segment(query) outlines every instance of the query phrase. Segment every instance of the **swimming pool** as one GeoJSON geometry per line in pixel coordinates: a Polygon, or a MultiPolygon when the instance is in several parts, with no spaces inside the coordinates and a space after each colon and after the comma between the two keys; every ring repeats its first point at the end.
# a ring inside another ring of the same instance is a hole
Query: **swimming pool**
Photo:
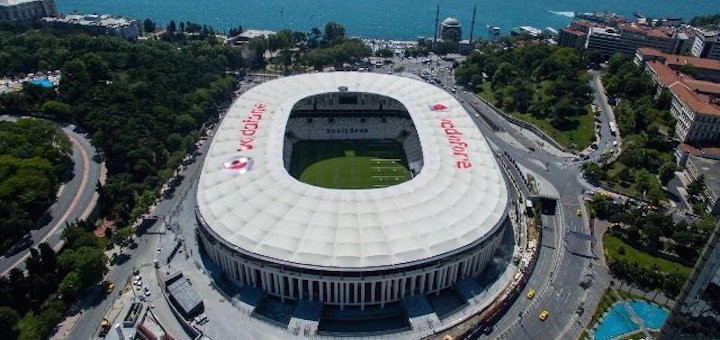
{"type": "Polygon", "coordinates": [[[670,312],[656,305],[643,301],[630,301],[629,303],[636,315],[642,319],[645,327],[651,329],[660,329],[663,325],[668,316],[669,313],[670,312]]]}
{"type": "Polygon", "coordinates": [[[50,80],[42,78],[38,79],[35,79],[28,82],[35,85],[38,85],[45,88],[51,88],[54,86],[52,82],[50,80]]]}
{"type": "Polygon", "coordinates": [[[628,301],[627,304],[620,302],[615,303],[600,322],[594,333],[594,339],[599,340],[607,340],[640,329],[639,325],[632,320],[628,305],[637,316],[643,320],[645,328],[652,329],[657,329],[661,328],[667,317],[669,312],[661,307],[644,301],[628,301]]]}

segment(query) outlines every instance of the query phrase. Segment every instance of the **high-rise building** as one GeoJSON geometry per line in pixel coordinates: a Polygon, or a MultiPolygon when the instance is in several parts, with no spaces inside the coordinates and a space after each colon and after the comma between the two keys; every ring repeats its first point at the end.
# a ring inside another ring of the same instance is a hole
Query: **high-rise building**
{"type": "Polygon", "coordinates": [[[679,295],[672,311],[661,331],[659,339],[717,339],[720,331],[720,222],[716,227],[689,278],[679,295]]]}

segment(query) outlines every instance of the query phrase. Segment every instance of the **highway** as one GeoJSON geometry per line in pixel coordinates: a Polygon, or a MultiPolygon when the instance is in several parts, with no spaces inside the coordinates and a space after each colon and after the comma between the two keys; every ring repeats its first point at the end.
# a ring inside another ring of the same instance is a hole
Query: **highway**
{"type": "MultiPolygon", "coordinates": [[[[92,197],[96,194],[95,187],[100,178],[103,165],[97,159],[95,150],[85,135],[74,131],[74,125],[61,127],[71,141],[73,150],[72,159],[74,164],[73,171],[73,177],[63,185],[54,204],[47,210],[52,219],[45,225],[29,233],[33,244],[14,254],[7,252],[0,258],[0,275],[6,275],[12,268],[24,266],[24,261],[29,255],[29,249],[38,245],[43,242],[48,242],[57,252],[62,246],[61,236],[66,222],[72,223],[76,220],[88,216],[94,208],[95,203],[92,197]]],[[[2,116],[0,120],[15,120],[15,117],[2,116]]]]}

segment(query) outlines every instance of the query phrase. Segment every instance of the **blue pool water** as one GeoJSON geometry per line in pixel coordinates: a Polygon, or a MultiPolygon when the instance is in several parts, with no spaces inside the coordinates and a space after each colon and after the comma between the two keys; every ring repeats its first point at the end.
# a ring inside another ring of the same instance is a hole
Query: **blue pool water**
{"type": "Polygon", "coordinates": [[[53,87],[53,83],[47,79],[35,79],[28,82],[35,85],[38,85],[45,88],[49,88],[53,87]]]}
{"type": "Polygon", "coordinates": [[[643,319],[644,325],[646,328],[655,329],[660,329],[663,325],[668,316],[669,312],[661,307],[642,301],[630,301],[629,303],[631,307],[634,311],[636,315],[643,319]]]}
{"type": "Polygon", "coordinates": [[[595,340],[607,340],[620,335],[639,329],[638,325],[632,321],[630,314],[625,304],[621,303],[617,303],[610,309],[605,317],[601,321],[594,333],[595,340]]]}
{"type": "MultiPolygon", "coordinates": [[[[595,340],[607,340],[639,329],[639,325],[632,320],[630,313],[625,303],[616,303],[608,312],[606,316],[601,321],[594,333],[595,340]]],[[[649,329],[657,329],[661,328],[667,317],[669,312],[661,307],[642,301],[629,301],[628,304],[637,316],[642,319],[645,327],[649,329]]]]}

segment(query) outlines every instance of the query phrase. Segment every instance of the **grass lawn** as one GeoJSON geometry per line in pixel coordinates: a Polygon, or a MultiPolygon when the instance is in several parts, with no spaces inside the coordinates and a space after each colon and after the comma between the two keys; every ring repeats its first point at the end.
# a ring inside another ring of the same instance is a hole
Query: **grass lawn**
{"type": "Polygon", "coordinates": [[[617,237],[606,233],[603,237],[603,245],[606,256],[610,259],[618,257],[624,257],[629,260],[637,262],[641,267],[652,268],[653,265],[657,265],[660,269],[660,271],[668,273],[675,271],[683,273],[687,278],[692,268],[684,266],[678,263],[673,262],[660,258],[654,257],[647,253],[634,248],[617,237]],[[621,245],[624,249],[626,254],[622,255],[618,254],[618,249],[621,245]]]}
{"type": "Polygon", "coordinates": [[[304,183],[327,188],[350,189],[361,189],[385,187],[401,183],[411,179],[410,171],[408,170],[402,144],[392,140],[365,140],[359,141],[352,140],[348,141],[301,141],[294,144],[290,167],[290,174],[304,183]]]}
{"type": "MultiPolygon", "coordinates": [[[[568,121],[567,128],[559,129],[552,125],[549,119],[541,119],[534,117],[527,113],[511,112],[510,115],[530,123],[536,126],[546,133],[561,145],[570,148],[572,144],[577,145],[576,149],[581,150],[590,145],[594,136],[594,117],[589,106],[586,109],[586,114],[578,117],[571,117],[568,121]]],[[[494,104],[496,99],[489,82],[486,82],[481,85],[482,90],[479,94],[482,98],[494,104]]],[[[540,84],[541,87],[547,84],[540,84]]]]}

